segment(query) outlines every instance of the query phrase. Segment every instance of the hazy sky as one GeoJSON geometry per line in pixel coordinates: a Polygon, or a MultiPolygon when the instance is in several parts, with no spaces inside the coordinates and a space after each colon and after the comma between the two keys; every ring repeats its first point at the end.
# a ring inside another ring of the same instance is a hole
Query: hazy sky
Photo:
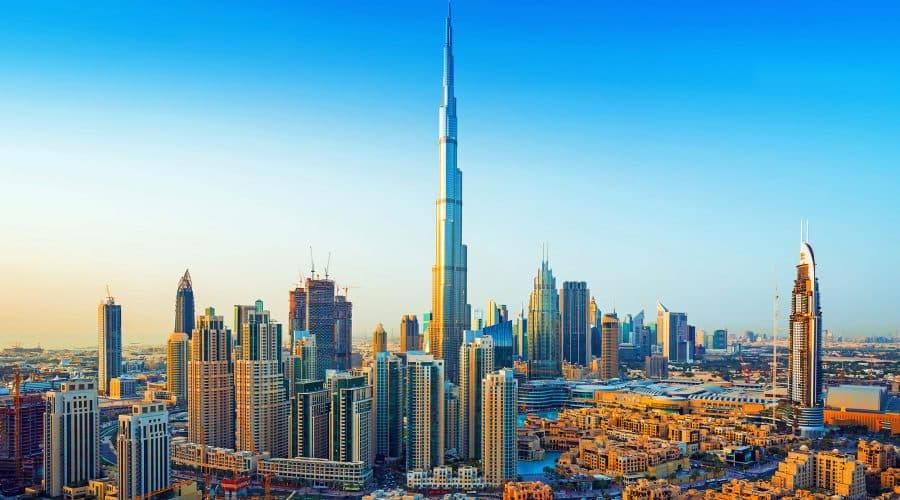
{"type": "MultiPolygon", "coordinates": [[[[331,273],[340,284],[354,285],[354,334],[368,336],[379,320],[396,337],[401,314],[430,308],[442,36],[446,6],[442,1],[371,2],[347,1],[270,3],[248,2],[16,2],[4,6],[0,35],[0,344],[94,345],[97,309],[107,283],[123,306],[124,342],[163,342],[173,327],[175,288],[183,270],[191,268],[198,310],[211,304],[230,321],[232,305],[262,298],[281,321],[287,319],[287,291],[308,268],[311,244],[320,270],[331,250],[331,273]]],[[[459,1],[454,6],[460,166],[464,173],[464,239],[469,247],[469,297],[477,309],[491,297],[517,311],[527,299],[545,241],[559,283],[585,279],[604,310],[653,313],[656,298],[700,327],[770,331],[774,283],[780,287],[784,314],[799,250],[799,220],[807,217],[819,266],[824,326],[839,335],[897,334],[900,273],[900,39],[898,2],[617,2],[459,1]]]]}

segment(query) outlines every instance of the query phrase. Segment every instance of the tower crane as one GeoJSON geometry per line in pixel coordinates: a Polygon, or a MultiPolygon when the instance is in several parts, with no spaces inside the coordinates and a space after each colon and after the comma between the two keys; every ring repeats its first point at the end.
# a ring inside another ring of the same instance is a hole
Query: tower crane
{"type": "Polygon", "coordinates": [[[339,290],[343,290],[343,292],[344,296],[349,298],[349,290],[352,289],[357,289],[362,288],[362,286],[354,285],[346,285],[342,286],[338,286],[337,289],[339,290]]]}

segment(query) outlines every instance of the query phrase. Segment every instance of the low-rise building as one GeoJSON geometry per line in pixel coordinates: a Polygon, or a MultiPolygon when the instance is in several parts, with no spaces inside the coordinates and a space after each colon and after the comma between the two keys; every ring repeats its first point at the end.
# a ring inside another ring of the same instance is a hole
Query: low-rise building
{"type": "Polygon", "coordinates": [[[434,467],[431,472],[425,471],[411,471],[407,473],[407,487],[414,489],[422,489],[427,490],[431,489],[442,490],[474,490],[483,489],[485,486],[484,478],[480,476],[478,469],[474,467],[464,466],[459,467],[456,472],[449,466],[434,467]]]}
{"type": "Polygon", "coordinates": [[[840,495],[849,500],[857,500],[865,498],[866,493],[863,464],[850,457],[843,455],[836,450],[829,452],[813,452],[804,446],[798,451],[790,452],[786,458],[779,466],[772,479],[772,483],[776,486],[790,490],[795,490],[815,488],[827,491],[835,495],[840,495]]]}
{"type": "Polygon", "coordinates": [[[511,482],[505,484],[503,494],[503,500],[552,500],[553,494],[551,487],[544,483],[535,481],[533,482],[511,482]]]}
{"type": "MultiPolygon", "coordinates": [[[[211,469],[215,471],[231,473],[235,472],[240,475],[246,475],[256,471],[257,465],[257,458],[251,451],[236,451],[232,449],[207,446],[189,442],[185,437],[176,437],[171,439],[171,460],[174,467],[181,467],[195,469],[211,469]]],[[[268,458],[268,453],[263,453],[259,458],[268,458]]]]}
{"type": "Polygon", "coordinates": [[[874,440],[867,442],[861,439],[858,444],[857,460],[863,463],[868,472],[880,472],[889,468],[894,467],[897,459],[897,451],[895,447],[891,445],[881,443],[874,440]]]}
{"type": "Polygon", "coordinates": [[[644,479],[640,479],[634,483],[627,485],[622,492],[622,500],[675,500],[680,498],[681,491],[679,487],[673,485],[662,479],[651,481],[644,479]]]}
{"type": "Polygon", "coordinates": [[[259,474],[269,474],[281,480],[285,480],[352,491],[358,491],[367,487],[372,479],[372,469],[368,464],[362,461],[342,462],[317,458],[296,457],[298,458],[279,458],[261,459],[258,465],[259,474]]]}

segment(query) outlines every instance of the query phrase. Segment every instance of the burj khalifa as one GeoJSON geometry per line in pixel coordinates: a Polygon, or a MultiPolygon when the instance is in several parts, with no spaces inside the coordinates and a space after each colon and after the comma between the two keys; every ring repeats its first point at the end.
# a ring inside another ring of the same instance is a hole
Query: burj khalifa
{"type": "Polygon", "coordinates": [[[459,352],[463,332],[468,326],[469,318],[467,302],[467,248],[462,242],[462,172],[457,166],[457,114],[454,79],[453,38],[450,10],[448,6],[445,36],[443,70],[443,91],[442,102],[439,108],[439,191],[436,203],[436,247],[435,263],[432,269],[432,319],[429,328],[431,351],[436,358],[444,359],[446,378],[456,384],[459,379],[459,352]]]}

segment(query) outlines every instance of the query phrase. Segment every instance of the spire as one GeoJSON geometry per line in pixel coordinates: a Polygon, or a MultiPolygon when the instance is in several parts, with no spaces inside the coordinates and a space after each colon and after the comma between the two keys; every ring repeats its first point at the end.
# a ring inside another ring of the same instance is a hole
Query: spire
{"type": "Polygon", "coordinates": [[[446,24],[446,37],[445,42],[446,46],[451,47],[452,45],[452,1],[448,0],[448,10],[446,24]]]}
{"type": "Polygon", "coordinates": [[[188,268],[186,269],[184,274],[179,282],[178,288],[179,290],[188,289],[192,289],[192,283],[188,268]]]}

